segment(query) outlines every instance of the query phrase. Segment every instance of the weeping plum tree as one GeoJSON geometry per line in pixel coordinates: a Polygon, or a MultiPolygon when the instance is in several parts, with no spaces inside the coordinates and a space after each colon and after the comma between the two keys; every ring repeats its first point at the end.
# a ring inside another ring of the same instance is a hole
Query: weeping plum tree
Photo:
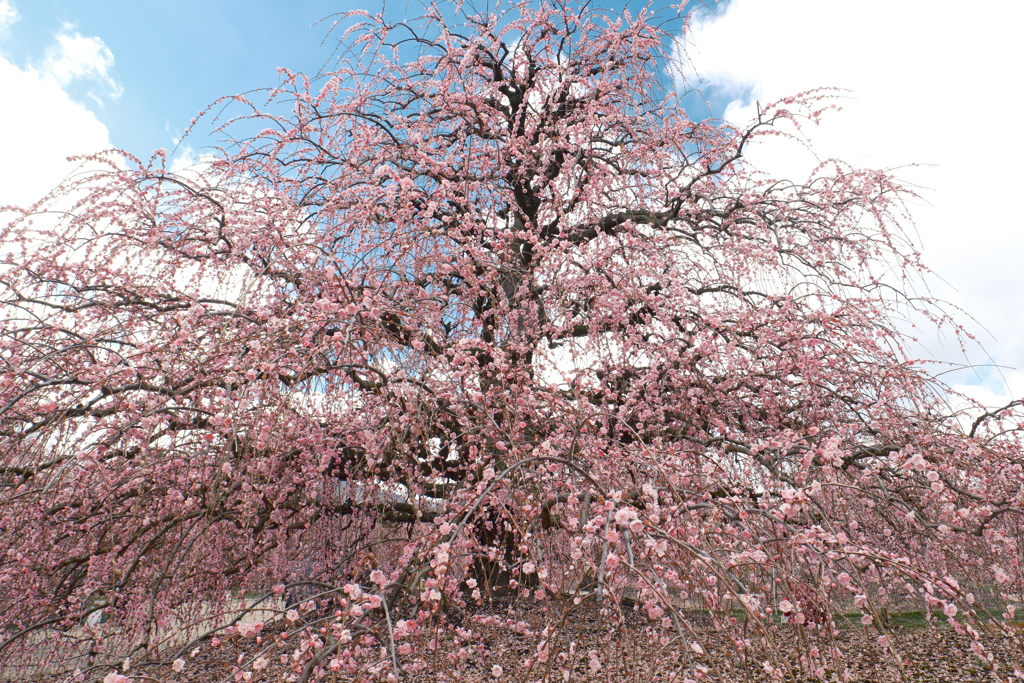
{"type": "MultiPolygon", "coordinates": [[[[242,594],[272,595],[304,582],[344,609],[291,611],[288,619],[329,629],[292,632],[303,644],[290,664],[306,679],[334,669],[390,677],[419,664],[404,643],[510,594],[551,606],[595,600],[614,612],[627,596],[658,630],[692,644],[691,674],[704,672],[686,608],[706,608],[739,653],[773,652],[779,612],[800,635],[806,673],[842,668],[833,615],[854,605],[879,633],[879,650],[898,661],[899,641],[885,630],[885,605],[907,596],[946,614],[984,660],[981,588],[1020,593],[1021,458],[1016,404],[969,420],[947,408],[947,389],[911,360],[896,319],[927,306],[901,289],[922,267],[900,229],[907,190],[888,174],[826,162],[804,183],[768,178],[743,161],[752,140],[816,118],[829,104],[817,93],[767,106],[747,129],[688,118],[665,75],[670,37],[646,14],[612,17],[585,6],[555,3],[482,14],[429,12],[418,22],[392,25],[365,15],[345,33],[340,66],[312,80],[286,71],[264,105],[239,97],[235,123],[263,128],[181,175],[121,153],[99,156],[107,170],[69,181],[4,229],[0,290],[0,663],[44,651],[67,669],[171,659],[230,622],[209,617],[242,594]]],[[[789,664],[779,656],[770,666],[780,677],[789,664]]]]}

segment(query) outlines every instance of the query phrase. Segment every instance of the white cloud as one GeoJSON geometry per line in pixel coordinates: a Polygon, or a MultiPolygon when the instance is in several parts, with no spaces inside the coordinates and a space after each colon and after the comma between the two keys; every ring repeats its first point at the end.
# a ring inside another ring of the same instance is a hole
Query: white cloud
{"type": "MultiPolygon", "coordinates": [[[[754,116],[756,105],[825,85],[849,89],[839,103],[844,110],[826,116],[822,125],[806,132],[820,158],[837,157],[861,167],[899,167],[896,176],[920,187],[923,199],[912,207],[926,262],[949,284],[934,280],[932,291],[976,316],[974,329],[993,359],[977,354],[972,361],[1024,368],[1024,284],[1021,279],[1024,244],[1024,214],[1014,206],[1023,182],[1024,137],[1015,132],[1021,104],[1016,81],[1024,56],[1017,31],[1024,21],[1024,3],[989,3],[982,8],[948,0],[866,0],[854,3],[818,0],[733,0],[723,12],[697,20],[686,51],[708,94],[732,99],[725,114],[740,124],[754,116]]],[[[797,145],[775,140],[762,143],[751,152],[754,164],[777,175],[800,176],[816,159],[797,145]]],[[[1024,375],[1018,372],[966,372],[945,377],[953,384],[979,387],[972,393],[993,401],[1024,394],[1024,375]]],[[[954,353],[939,350],[936,356],[953,359],[954,353]]]]}
{"type": "Polygon", "coordinates": [[[14,4],[8,0],[0,0],[0,37],[2,37],[8,28],[14,23],[20,19],[20,17],[14,4]]]}
{"type": "MultiPolygon", "coordinates": [[[[56,36],[56,43],[47,51],[47,55],[42,67],[42,71],[53,78],[63,87],[77,80],[91,81],[102,85],[110,97],[115,100],[121,96],[123,89],[111,76],[110,71],[114,64],[113,54],[99,37],[86,37],[75,31],[70,24],[64,24],[56,36]]],[[[90,96],[100,102],[102,98],[90,92],[90,96]]]]}
{"type": "Polygon", "coordinates": [[[177,147],[172,152],[168,169],[171,173],[186,175],[191,171],[200,170],[205,170],[209,164],[210,157],[202,156],[198,156],[195,150],[190,146],[176,141],[177,147]]]}
{"type": "MultiPolygon", "coordinates": [[[[26,206],[40,199],[78,166],[67,161],[68,156],[94,153],[110,147],[108,131],[92,112],[73,100],[54,77],[30,67],[23,69],[0,56],[0,206],[11,205],[26,206]]],[[[0,215],[0,222],[6,222],[10,216],[0,215]]]]}

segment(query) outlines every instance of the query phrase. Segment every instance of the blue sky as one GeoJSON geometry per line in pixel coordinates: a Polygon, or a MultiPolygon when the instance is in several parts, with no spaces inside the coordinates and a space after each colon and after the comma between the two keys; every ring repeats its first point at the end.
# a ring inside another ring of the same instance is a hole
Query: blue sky
{"type": "MultiPolygon", "coordinates": [[[[60,36],[78,36],[99,40],[114,58],[106,73],[113,84],[94,78],[73,79],[64,89],[96,115],[109,131],[111,144],[144,156],[157,147],[169,147],[198,111],[219,97],[277,84],[277,66],[314,74],[330,57],[335,40],[325,36],[332,23],[330,16],[369,5],[349,0],[106,0],[6,0],[19,16],[6,30],[6,40],[0,43],[0,55],[22,68],[44,64],[60,36]]],[[[386,13],[395,19],[416,14],[420,3],[390,2],[386,13]]],[[[624,5],[613,0],[599,3],[607,8],[624,5]]],[[[667,17],[677,14],[669,8],[667,17]]]]}
{"type": "Polygon", "coordinates": [[[115,59],[108,74],[123,90],[118,98],[94,78],[69,84],[68,92],[91,109],[109,130],[112,144],[142,155],[158,147],[168,147],[199,111],[218,97],[276,84],[278,66],[314,73],[330,55],[330,45],[321,44],[329,24],[312,25],[331,14],[357,7],[359,3],[318,0],[291,2],[240,0],[102,0],[21,0],[16,6],[21,19],[9,27],[10,38],[2,44],[3,54],[21,67],[44,63],[56,36],[67,32],[100,39],[115,59]],[[91,90],[102,102],[97,102],[88,95],[91,90]]]}
{"type": "MultiPolygon", "coordinates": [[[[965,5],[959,0],[731,0],[718,3],[693,0],[709,6],[679,51],[688,65],[690,79],[709,96],[712,113],[742,125],[762,103],[823,85],[847,88],[839,102],[843,109],[806,134],[816,154],[798,144],[766,143],[752,151],[750,161],[778,176],[799,177],[822,158],[836,157],[860,166],[892,168],[900,178],[921,188],[921,199],[911,205],[914,223],[906,225],[923,246],[925,259],[940,275],[929,280],[930,291],[975,316],[968,324],[988,351],[971,355],[972,363],[1003,365],[950,374],[946,378],[989,405],[1024,393],[1024,213],[1013,205],[1024,182],[1024,137],[1018,133],[1024,46],[1016,32],[1024,23],[1024,3],[999,0],[965,5]]],[[[321,44],[329,24],[313,25],[320,19],[358,6],[345,0],[0,0],[0,205],[32,203],[70,171],[66,156],[117,146],[144,157],[157,147],[172,148],[192,117],[218,97],[276,84],[278,66],[315,73],[330,56],[332,43],[321,44]]],[[[928,340],[924,355],[953,361],[963,360],[947,341],[928,340]]],[[[198,136],[186,141],[181,157],[200,153],[210,140],[198,136]]],[[[387,14],[399,19],[420,3],[393,2],[387,14]]],[[[620,0],[601,0],[606,9],[621,6],[620,0]]]]}

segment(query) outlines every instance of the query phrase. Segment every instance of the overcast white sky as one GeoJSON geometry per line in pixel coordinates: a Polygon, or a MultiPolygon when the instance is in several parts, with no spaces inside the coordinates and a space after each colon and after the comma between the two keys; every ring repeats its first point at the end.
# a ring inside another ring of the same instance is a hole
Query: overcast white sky
{"type": "MultiPolygon", "coordinates": [[[[739,124],[752,116],[754,104],[825,85],[850,89],[842,112],[831,114],[810,136],[818,154],[867,167],[902,167],[896,175],[922,187],[925,200],[914,212],[927,263],[949,283],[934,281],[935,293],[968,310],[991,335],[974,326],[994,362],[1024,370],[1024,217],[1015,204],[1023,180],[1024,143],[1018,130],[1024,43],[1017,34],[1024,25],[1024,3],[1007,0],[984,3],[958,3],[942,0],[730,0],[695,22],[687,50],[713,108],[739,124]]],[[[130,137],[131,109],[124,102],[162,96],[176,102],[199,87],[198,71],[191,65],[180,80],[152,77],[136,24],[117,25],[110,15],[76,24],[76,17],[33,19],[45,4],[0,0],[0,204],[29,204],[55,185],[69,170],[67,155],[93,152],[130,137]],[[32,30],[35,52],[18,58],[12,46],[32,30]]],[[[947,377],[990,405],[1024,395],[1024,372],[982,370],[947,377]]],[[[754,151],[753,162],[767,170],[793,177],[810,159],[797,146],[765,145],[754,151]]],[[[150,146],[172,146],[172,134],[213,98],[203,93],[182,105],[181,121],[159,122],[161,138],[150,146]]],[[[303,18],[288,40],[308,51],[308,25],[318,17],[303,18]]],[[[270,73],[232,87],[217,85],[223,95],[274,82],[270,73]]],[[[268,3],[266,36],[281,34],[280,6],[268,3]]],[[[233,65],[255,62],[258,55],[246,57],[244,39],[231,43],[233,65]]],[[[221,73],[215,44],[208,41],[211,74],[221,73]]],[[[169,36],[147,38],[149,46],[174,49],[169,36]]],[[[252,41],[251,49],[261,54],[278,41],[252,41]]],[[[168,21],[154,15],[148,25],[155,32],[168,21]]],[[[321,64],[310,62],[289,67],[315,70],[321,64]]],[[[238,21],[256,21],[261,13],[252,11],[238,21]]],[[[934,355],[953,359],[951,352],[935,348],[934,355]]],[[[152,149],[130,149],[145,157],[152,149]]],[[[81,13],[96,5],[79,3],[81,13]]],[[[274,48],[287,53],[291,42],[274,48]]],[[[149,3],[132,4],[143,12],[149,3]]],[[[165,55],[152,64],[169,63],[165,55]]],[[[979,353],[974,362],[988,361],[979,353]]]]}

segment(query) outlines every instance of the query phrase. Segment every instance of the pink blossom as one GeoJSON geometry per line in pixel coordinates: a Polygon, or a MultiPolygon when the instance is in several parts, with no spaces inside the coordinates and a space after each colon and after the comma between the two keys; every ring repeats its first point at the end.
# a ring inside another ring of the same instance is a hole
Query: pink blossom
{"type": "MultiPolygon", "coordinates": [[[[859,574],[895,595],[913,594],[955,619],[963,586],[998,584],[1003,594],[1018,595],[1019,566],[981,567],[978,559],[1017,557],[1024,405],[993,412],[965,398],[951,409],[934,366],[913,360],[915,324],[968,342],[954,316],[915,292],[925,268],[907,230],[917,195],[888,172],[828,160],[807,177],[780,181],[745,156],[763,140],[800,140],[839,93],[816,90],[758,106],[759,122],[737,127],[688,113],[662,66],[677,61],[672,37],[649,13],[612,14],[584,3],[511,3],[495,19],[452,4],[398,30],[384,15],[359,15],[320,79],[282,70],[280,87],[212,106],[228,144],[188,173],[170,173],[166,157],[102,152],[37,204],[0,223],[0,613],[33,625],[63,614],[76,632],[112,633],[98,662],[121,662],[150,637],[151,613],[167,643],[189,642],[192,630],[230,621],[235,606],[272,586],[270,598],[253,609],[283,613],[287,630],[261,641],[256,623],[218,632],[301,671],[333,637],[340,643],[312,675],[396,676],[384,638],[393,634],[413,676],[426,680],[488,656],[476,624],[516,631],[551,646],[531,655],[535,664],[554,664],[560,635],[479,611],[493,593],[572,591],[610,610],[635,586],[648,617],[666,628],[651,641],[670,647],[671,608],[730,597],[758,618],[783,613],[792,624],[824,625],[850,605],[870,612],[859,574]],[[287,586],[334,601],[326,612],[284,601],[287,586]],[[457,627],[441,603],[470,597],[469,616],[457,627]],[[450,652],[418,652],[409,633],[450,652]],[[418,50],[391,49],[408,37],[418,50]]],[[[77,638],[48,639],[43,658],[76,666],[77,638]]],[[[30,632],[0,654],[3,671],[36,642],[30,632]]],[[[737,643],[751,637],[739,619],[722,624],[737,643]]],[[[956,130],[970,141],[987,129],[973,118],[956,130]]],[[[839,656],[801,665],[812,677],[839,656]]],[[[789,632],[768,629],[765,653],[789,632]]],[[[967,196],[986,202],[984,187],[963,185],[967,196]]]]}
{"type": "Polygon", "coordinates": [[[614,517],[617,524],[624,527],[628,526],[632,520],[636,519],[637,515],[636,511],[631,508],[621,508],[616,511],[614,517]]]}
{"type": "Polygon", "coordinates": [[[248,637],[255,634],[259,630],[255,624],[238,623],[236,626],[236,630],[238,634],[242,637],[248,637]]]}

